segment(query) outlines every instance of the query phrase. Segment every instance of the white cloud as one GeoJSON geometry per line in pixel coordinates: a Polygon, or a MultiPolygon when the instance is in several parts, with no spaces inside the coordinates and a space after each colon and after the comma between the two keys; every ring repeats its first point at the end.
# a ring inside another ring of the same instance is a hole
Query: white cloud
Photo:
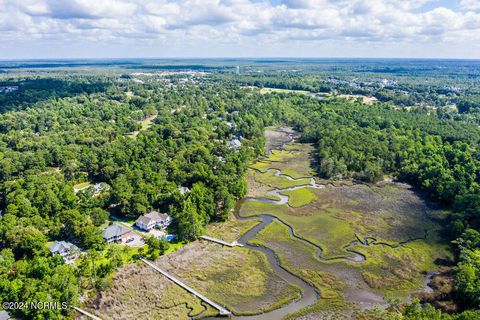
{"type": "Polygon", "coordinates": [[[97,42],[141,44],[144,39],[147,46],[155,37],[164,44],[169,42],[187,46],[191,43],[204,43],[212,46],[218,44],[227,45],[258,44],[262,41],[277,43],[292,41],[309,42],[321,45],[322,41],[335,41],[341,43],[360,41],[365,45],[369,43],[383,43],[387,46],[400,43],[433,42],[469,43],[480,40],[480,11],[480,0],[459,0],[457,9],[435,6],[436,0],[283,0],[273,3],[266,0],[50,0],[0,0],[0,31],[5,40],[0,46],[4,48],[26,42],[33,37],[40,40],[70,43],[82,43],[93,48],[97,42]],[[422,9],[428,3],[429,11],[422,9]]]}
{"type": "Polygon", "coordinates": [[[470,10],[480,10],[480,1],[476,0],[460,0],[460,6],[465,9],[470,10]]]}

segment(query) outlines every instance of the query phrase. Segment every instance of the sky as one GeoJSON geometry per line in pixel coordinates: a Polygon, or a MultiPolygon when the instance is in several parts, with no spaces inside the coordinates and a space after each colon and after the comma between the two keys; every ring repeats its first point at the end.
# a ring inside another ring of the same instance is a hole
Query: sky
{"type": "Polygon", "coordinates": [[[415,58],[459,58],[480,59],[480,0],[176,0],[0,0],[0,59],[93,58],[232,57],[348,57],[415,58]]]}

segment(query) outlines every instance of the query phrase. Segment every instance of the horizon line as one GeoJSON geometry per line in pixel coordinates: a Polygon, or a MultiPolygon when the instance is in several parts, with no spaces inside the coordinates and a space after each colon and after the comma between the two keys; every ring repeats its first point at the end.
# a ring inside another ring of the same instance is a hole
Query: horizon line
{"type": "Polygon", "coordinates": [[[200,60],[281,60],[419,60],[464,61],[480,61],[480,57],[478,58],[441,57],[371,57],[367,56],[349,57],[316,57],[310,56],[306,57],[298,56],[299,57],[291,56],[261,56],[257,57],[253,56],[247,57],[220,56],[198,57],[193,56],[191,57],[178,57],[173,56],[169,57],[67,57],[63,58],[59,57],[51,58],[0,58],[0,62],[27,62],[50,61],[76,61],[80,60],[95,61],[109,61],[132,60],[200,60]]]}

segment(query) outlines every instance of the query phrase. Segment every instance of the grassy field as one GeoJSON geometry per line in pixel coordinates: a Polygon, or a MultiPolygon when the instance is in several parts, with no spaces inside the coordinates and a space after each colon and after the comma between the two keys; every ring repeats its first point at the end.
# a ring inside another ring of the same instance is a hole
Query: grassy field
{"type": "Polygon", "coordinates": [[[207,242],[195,242],[184,247],[173,254],[162,257],[156,261],[156,264],[179,277],[184,281],[210,298],[238,314],[250,314],[273,309],[299,297],[300,289],[287,283],[281,278],[272,272],[264,255],[256,251],[252,251],[238,247],[230,248],[207,242]]]}
{"type": "Polygon", "coordinates": [[[74,190],[81,190],[86,188],[92,185],[90,182],[84,182],[76,184],[73,186],[74,190]]]}
{"type": "Polygon", "coordinates": [[[135,319],[187,319],[196,315],[200,315],[203,317],[216,315],[217,311],[209,306],[204,304],[197,298],[158,273],[154,270],[142,264],[132,264],[118,270],[113,279],[114,285],[104,291],[93,301],[89,310],[104,319],[126,320],[135,319]]]}
{"type": "Polygon", "coordinates": [[[313,188],[303,188],[301,189],[285,191],[282,191],[281,194],[289,196],[288,204],[292,207],[301,207],[307,205],[313,201],[317,199],[317,197],[314,192],[312,192],[313,188]]]}
{"type": "Polygon", "coordinates": [[[343,94],[345,95],[339,95],[336,97],[343,98],[349,100],[355,100],[359,99],[365,104],[373,104],[378,102],[378,99],[374,97],[370,97],[362,95],[349,95],[343,94]]]}
{"type": "Polygon", "coordinates": [[[134,131],[128,134],[128,136],[135,138],[137,137],[140,132],[146,130],[150,127],[157,116],[158,115],[151,115],[142,120],[138,121],[141,125],[142,126],[140,130],[134,131]]]}
{"type": "Polygon", "coordinates": [[[261,221],[249,220],[239,220],[233,219],[227,223],[222,222],[209,224],[206,228],[206,235],[223,240],[228,242],[232,242],[238,240],[240,236],[252,228],[261,221]]]}
{"type": "Polygon", "coordinates": [[[285,146],[281,151],[277,150],[273,150],[271,154],[252,164],[249,167],[263,173],[270,169],[275,169],[279,170],[284,174],[296,179],[304,178],[313,176],[314,173],[311,167],[311,158],[310,154],[314,151],[312,145],[306,144],[293,143],[285,146]]]}
{"type": "Polygon", "coordinates": [[[261,88],[260,91],[261,94],[276,93],[288,93],[301,94],[305,95],[310,94],[310,92],[305,90],[293,90],[287,89],[269,88],[261,88]]]}
{"type": "Polygon", "coordinates": [[[281,89],[277,88],[270,88],[266,87],[262,88],[254,86],[245,86],[242,88],[254,90],[260,90],[258,91],[262,94],[277,93],[291,93],[307,95],[312,93],[310,91],[302,90],[281,89]]]}
{"type": "Polygon", "coordinates": [[[258,182],[262,184],[266,185],[272,188],[281,188],[281,189],[298,186],[305,185],[310,185],[310,179],[289,180],[284,177],[275,176],[274,172],[261,173],[255,172],[254,175],[254,179],[258,182]]]}

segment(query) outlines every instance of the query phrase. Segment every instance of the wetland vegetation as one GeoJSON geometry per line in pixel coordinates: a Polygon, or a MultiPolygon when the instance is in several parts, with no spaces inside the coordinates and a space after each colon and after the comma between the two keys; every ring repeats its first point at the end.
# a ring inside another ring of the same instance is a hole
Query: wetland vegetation
{"type": "MultiPolygon", "coordinates": [[[[206,62],[188,70],[161,62],[152,68],[139,62],[126,67],[113,63],[86,70],[73,66],[35,68],[35,64],[12,68],[0,74],[0,86],[17,86],[18,90],[0,95],[0,301],[60,300],[87,309],[105,319],[156,318],[201,318],[215,316],[217,311],[137,262],[136,256],[155,251],[156,241],[148,241],[147,248],[106,243],[101,231],[111,222],[110,215],[129,222],[152,210],[169,213],[173,220],[167,231],[178,236],[155,262],[242,319],[284,318],[291,319],[345,318],[368,319],[476,319],[480,301],[479,167],[478,63],[465,70],[465,63],[437,62],[408,62],[408,72],[396,73],[390,61],[331,66],[331,62],[241,62],[244,74],[236,74],[233,61],[206,62]],[[47,250],[54,240],[74,243],[82,252],[72,265],[47,250]],[[203,234],[245,246],[229,248],[198,239],[203,234]]],[[[12,315],[22,319],[69,319],[77,316],[73,309],[59,310],[14,310],[12,315]]]]}

